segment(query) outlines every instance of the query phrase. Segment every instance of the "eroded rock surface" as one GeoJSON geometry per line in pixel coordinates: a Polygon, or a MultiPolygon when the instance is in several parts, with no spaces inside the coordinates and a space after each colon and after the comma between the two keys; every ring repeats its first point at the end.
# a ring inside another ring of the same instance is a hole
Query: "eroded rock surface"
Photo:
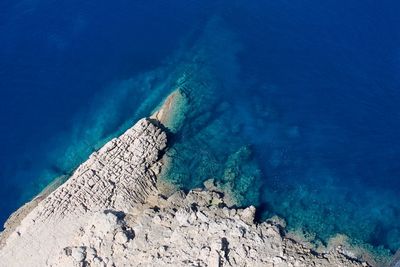
{"type": "Polygon", "coordinates": [[[54,259],[54,266],[60,265],[65,266],[272,266],[367,266],[359,262],[348,258],[338,250],[323,254],[314,253],[308,248],[282,236],[281,231],[281,226],[270,222],[255,224],[254,219],[255,208],[251,206],[245,209],[230,209],[225,206],[221,194],[209,191],[193,190],[186,194],[180,191],[167,198],[160,195],[149,197],[146,203],[138,205],[127,214],[112,210],[97,213],[81,230],[69,246],[60,251],[54,259]]]}
{"type": "Polygon", "coordinates": [[[131,128],[118,138],[112,140],[99,150],[91,155],[89,159],[76,170],[70,179],[43,200],[23,219],[21,223],[9,237],[0,252],[0,266],[44,266],[50,263],[54,254],[65,248],[81,230],[79,229],[100,212],[109,209],[127,212],[138,203],[143,203],[148,195],[155,192],[156,175],[153,170],[159,168],[159,159],[162,152],[166,147],[167,138],[166,133],[147,119],[142,119],[131,128]]]}
{"type": "Polygon", "coordinates": [[[70,179],[39,203],[21,222],[7,239],[5,245],[0,251],[0,266],[186,266],[368,266],[353,259],[336,249],[324,254],[319,254],[296,242],[283,236],[281,232],[282,226],[274,222],[254,223],[255,208],[238,209],[228,208],[221,193],[214,191],[209,185],[209,190],[193,190],[186,194],[180,190],[167,198],[161,195],[156,186],[156,179],[161,167],[160,158],[167,144],[167,136],[163,130],[150,120],[143,119],[121,136],[109,142],[78,168],[70,179]]]}

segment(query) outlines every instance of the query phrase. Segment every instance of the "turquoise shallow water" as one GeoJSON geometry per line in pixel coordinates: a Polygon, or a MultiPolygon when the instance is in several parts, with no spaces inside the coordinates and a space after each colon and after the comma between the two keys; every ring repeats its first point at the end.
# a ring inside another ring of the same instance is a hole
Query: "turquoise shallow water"
{"type": "MultiPolygon", "coordinates": [[[[204,36],[191,51],[192,58],[186,59],[189,63],[183,65],[184,78],[177,86],[189,100],[189,111],[183,109],[186,119],[182,129],[175,134],[173,146],[169,153],[173,161],[168,174],[169,179],[187,189],[202,186],[202,182],[211,178],[215,179],[220,187],[234,195],[239,206],[252,204],[259,206],[259,215],[262,220],[277,214],[285,218],[288,224],[288,229],[302,235],[317,245],[328,245],[329,239],[343,233],[351,238],[350,242],[385,255],[398,249],[400,237],[398,227],[398,190],[395,186],[389,190],[384,183],[376,187],[376,181],[369,175],[362,175],[374,171],[375,167],[371,166],[369,170],[358,170],[361,151],[356,151],[361,144],[356,140],[353,146],[349,144],[351,136],[361,129],[350,129],[342,125],[342,121],[320,121],[318,116],[333,116],[329,114],[307,114],[315,117],[315,121],[308,122],[303,116],[309,112],[303,104],[296,105],[292,103],[294,97],[275,85],[263,84],[255,90],[253,81],[240,81],[240,52],[242,47],[234,33],[223,27],[224,23],[212,21],[206,28],[204,36]],[[288,104],[299,110],[287,110],[288,104]],[[223,44],[230,43],[229,49],[223,44]],[[220,38],[214,38],[217,32],[220,38]]],[[[308,102],[309,108],[316,108],[314,102],[308,102]]],[[[303,101],[311,100],[299,97],[303,101]]]]}
{"type": "Polygon", "coordinates": [[[173,161],[167,177],[185,189],[201,186],[204,180],[214,178],[221,187],[232,193],[239,205],[258,205],[260,220],[277,214],[286,219],[289,229],[302,232],[317,244],[326,244],[329,238],[338,233],[346,234],[358,243],[367,244],[377,250],[393,254],[400,246],[399,124],[399,43],[397,3],[388,1],[378,6],[373,1],[338,3],[334,1],[299,3],[276,1],[265,3],[200,3],[195,1],[179,5],[168,5],[160,0],[156,8],[150,4],[103,5],[68,3],[63,8],[39,0],[36,5],[25,2],[21,5],[3,4],[10,12],[2,14],[0,28],[2,32],[0,80],[2,91],[1,122],[5,129],[2,133],[1,176],[1,215],[3,221],[13,209],[37,193],[57,176],[69,173],[91,153],[111,138],[121,133],[141,117],[149,115],[170,92],[177,88],[188,98],[187,108],[180,113],[186,118],[183,127],[174,133],[168,153],[173,161]]]}

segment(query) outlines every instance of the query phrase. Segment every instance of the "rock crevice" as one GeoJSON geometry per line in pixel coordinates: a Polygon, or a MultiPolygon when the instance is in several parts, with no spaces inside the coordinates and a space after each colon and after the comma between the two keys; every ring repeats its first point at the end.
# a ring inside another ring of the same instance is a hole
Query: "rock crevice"
{"type": "Polygon", "coordinates": [[[157,176],[162,165],[160,158],[167,146],[167,136],[165,131],[151,119],[142,119],[122,135],[110,141],[80,166],[66,182],[39,202],[26,216],[5,241],[5,245],[0,251],[0,266],[8,267],[21,266],[168,266],[369,266],[346,255],[335,249],[323,254],[314,252],[305,246],[285,237],[281,232],[280,225],[269,222],[254,223],[255,210],[253,206],[243,209],[228,208],[223,195],[212,190],[193,190],[187,193],[178,191],[166,198],[156,187],[157,176]]]}

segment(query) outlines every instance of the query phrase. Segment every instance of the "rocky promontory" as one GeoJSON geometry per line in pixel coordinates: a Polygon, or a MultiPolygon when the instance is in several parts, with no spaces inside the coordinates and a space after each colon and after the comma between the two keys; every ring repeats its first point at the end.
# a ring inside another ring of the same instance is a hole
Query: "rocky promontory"
{"type": "Polygon", "coordinates": [[[155,118],[141,120],[119,137],[110,141],[80,166],[66,182],[46,196],[35,200],[35,205],[26,205],[7,224],[7,228],[1,237],[0,266],[8,267],[17,266],[187,266],[370,266],[366,263],[355,259],[339,247],[333,248],[325,253],[317,253],[308,247],[285,236],[283,226],[277,219],[260,223],[254,222],[255,210],[253,206],[242,209],[227,207],[224,194],[212,189],[195,189],[188,192],[178,191],[167,197],[157,187],[157,178],[163,167],[163,155],[167,147],[167,135],[161,123],[155,118]]]}
{"type": "Polygon", "coordinates": [[[3,245],[0,251],[0,266],[257,266],[367,266],[367,264],[351,258],[337,248],[327,253],[319,254],[285,236],[283,226],[273,221],[254,223],[255,208],[251,206],[244,209],[227,208],[223,194],[212,190],[193,190],[187,193],[179,191],[168,197],[163,196],[156,186],[157,174],[161,172],[163,151],[167,148],[167,135],[157,120],[151,119],[142,119],[118,138],[112,140],[82,164],[66,182],[42,200],[21,220],[9,226],[9,233],[3,236],[3,245]]]}
{"type": "MultiPolygon", "coordinates": [[[[107,210],[113,210],[127,213],[139,203],[144,203],[149,195],[154,194],[157,190],[155,186],[156,176],[160,168],[159,160],[162,152],[166,147],[166,133],[148,119],[142,119],[131,128],[118,138],[114,139],[109,142],[98,151],[92,154],[86,162],[82,164],[66,182],[38,203],[20,222],[16,221],[18,225],[6,224],[12,231],[6,229],[7,235],[3,235],[3,246],[0,252],[0,266],[58,266],[53,257],[60,251],[64,250],[74,239],[84,225],[98,214],[107,210]]],[[[27,213],[19,211],[18,213],[27,213]]]]}

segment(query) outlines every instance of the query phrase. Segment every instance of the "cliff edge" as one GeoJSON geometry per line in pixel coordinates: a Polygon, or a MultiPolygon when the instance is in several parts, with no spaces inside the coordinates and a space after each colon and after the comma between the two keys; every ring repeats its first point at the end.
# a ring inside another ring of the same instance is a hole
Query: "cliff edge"
{"type": "Polygon", "coordinates": [[[315,252],[303,245],[284,236],[282,226],[272,220],[258,224],[254,222],[255,208],[237,209],[227,207],[222,193],[211,190],[193,190],[185,194],[181,190],[166,198],[156,187],[157,176],[162,168],[162,155],[167,146],[167,134],[156,119],[142,119],[118,138],[112,140],[99,150],[91,155],[87,161],[83,163],[65,183],[42,199],[36,199],[37,203],[19,214],[25,214],[23,218],[7,224],[8,230],[7,234],[2,236],[3,245],[0,251],[0,266],[190,266],[370,266],[365,262],[361,262],[348,256],[338,248],[323,254],[315,252]]]}

